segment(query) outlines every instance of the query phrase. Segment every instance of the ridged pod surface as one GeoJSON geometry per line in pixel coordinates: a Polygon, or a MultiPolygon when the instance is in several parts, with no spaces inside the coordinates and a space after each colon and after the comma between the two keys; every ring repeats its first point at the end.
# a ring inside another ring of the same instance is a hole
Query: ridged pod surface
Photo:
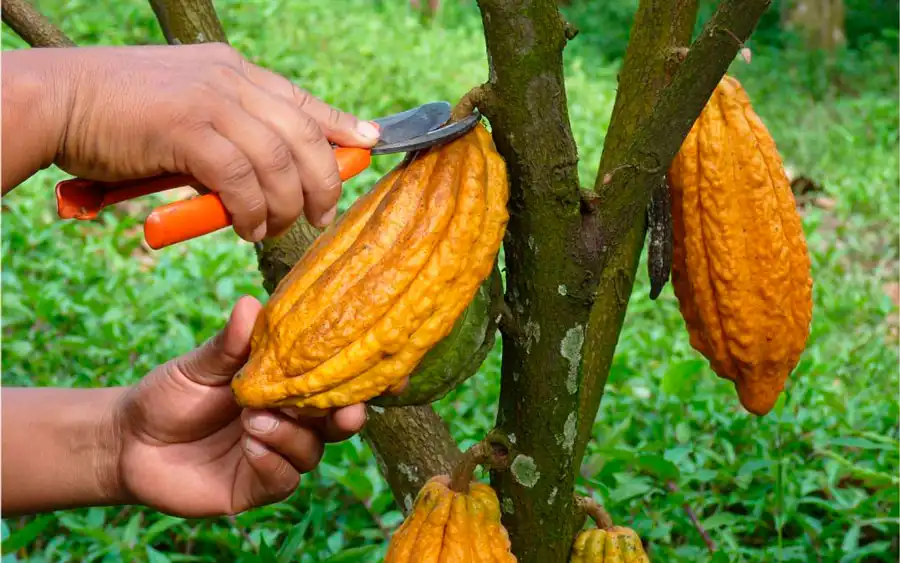
{"type": "Polygon", "coordinates": [[[238,404],[254,408],[295,407],[333,408],[366,401],[397,385],[414,370],[426,352],[447,335],[491,271],[506,229],[508,189],[506,168],[487,131],[480,123],[474,130],[449,143],[434,148],[398,165],[355,203],[315,241],[276,288],[254,325],[249,359],[231,383],[238,404]]]}
{"type": "Polygon", "coordinates": [[[440,399],[475,373],[489,354],[495,343],[496,324],[492,311],[493,299],[503,299],[499,268],[495,267],[489,277],[479,288],[474,298],[458,320],[449,334],[426,353],[422,360],[410,376],[409,384],[400,395],[382,395],[367,402],[372,406],[393,407],[430,404],[440,399]]]}
{"type": "Polygon", "coordinates": [[[456,492],[450,488],[450,477],[438,476],[427,481],[418,494],[409,514],[391,538],[384,563],[516,563],[516,557],[511,553],[509,536],[501,523],[501,513],[498,498],[490,486],[477,482],[470,483],[468,493],[456,492]]]}
{"type": "Polygon", "coordinates": [[[568,563],[649,563],[649,559],[644,549],[640,538],[631,528],[616,526],[607,529],[593,528],[582,531],[576,537],[568,563]]]}
{"type": "Polygon", "coordinates": [[[725,75],[692,128],[671,165],[668,176],[672,202],[673,236],[672,285],[694,348],[707,358],[716,375],[734,382],[740,402],[749,411],[760,416],[770,412],[806,346],[812,314],[811,263],[790,183],[771,135],[753,109],[748,96],[737,80],[725,75]]]}

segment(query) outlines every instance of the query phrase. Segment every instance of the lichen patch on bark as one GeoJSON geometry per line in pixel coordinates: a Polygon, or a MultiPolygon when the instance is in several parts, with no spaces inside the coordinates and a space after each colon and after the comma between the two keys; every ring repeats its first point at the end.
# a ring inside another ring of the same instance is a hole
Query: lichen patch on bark
{"type": "Polygon", "coordinates": [[[540,473],[537,469],[536,463],[532,457],[519,454],[514,460],[510,467],[510,472],[518,483],[527,488],[532,488],[538,481],[540,477],[540,473]]]}
{"type": "Polygon", "coordinates": [[[582,356],[582,346],[584,342],[584,327],[579,324],[567,331],[560,345],[560,354],[569,363],[566,385],[567,391],[571,394],[576,393],[578,388],[578,371],[582,356]]]}

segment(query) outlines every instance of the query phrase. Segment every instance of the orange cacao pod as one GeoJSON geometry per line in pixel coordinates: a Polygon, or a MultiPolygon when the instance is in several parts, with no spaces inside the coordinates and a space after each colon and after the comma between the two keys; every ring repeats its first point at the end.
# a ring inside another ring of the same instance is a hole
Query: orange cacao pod
{"type": "Polygon", "coordinates": [[[510,550],[510,541],[507,533],[501,522],[501,513],[498,498],[490,486],[477,482],[470,483],[468,492],[459,492],[452,490],[450,478],[445,475],[432,478],[420,490],[409,514],[391,538],[384,563],[413,563],[422,562],[459,563],[515,563],[516,559],[510,550]]]}
{"type": "Polygon", "coordinates": [[[506,229],[508,189],[506,167],[486,129],[481,124],[461,138],[419,154],[397,166],[356,202],[313,243],[276,288],[254,325],[249,359],[231,383],[238,404],[256,408],[291,407],[331,408],[367,401],[398,384],[413,371],[426,352],[448,334],[491,271],[506,229]]]}
{"type": "Polygon", "coordinates": [[[792,190],[773,139],[751,106],[748,96],[737,80],[725,75],[692,128],[667,172],[672,204],[673,245],[672,284],[689,334],[691,346],[707,358],[717,376],[733,381],[742,406],[760,417],[771,410],[806,346],[812,314],[812,289],[811,264],[792,190]]]}

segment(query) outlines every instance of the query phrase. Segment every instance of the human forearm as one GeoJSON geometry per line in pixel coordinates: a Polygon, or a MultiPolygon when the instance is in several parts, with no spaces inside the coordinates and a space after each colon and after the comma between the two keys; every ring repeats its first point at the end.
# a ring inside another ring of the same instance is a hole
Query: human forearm
{"type": "Polygon", "coordinates": [[[86,389],[33,388],[6,388],[0,392],[2,399],[2,511],[4,516],[90,506],[122,504],[126,501],[119,485],[118,460],[121,449],[120,433],[114,415],[116,402],[123,392],[124,388],[86,389]]]}
{"type": "Polygon", "coordinates": [[[5,194],[30,176],[53,163],[61,139],[65,131],[67,100],[70,95],[66,77],[71,75],[71,69],[66,68],[65,58],[59,49],[28,49],[2,52],[3,79],[2,84],[2,193],[5,194]]]}

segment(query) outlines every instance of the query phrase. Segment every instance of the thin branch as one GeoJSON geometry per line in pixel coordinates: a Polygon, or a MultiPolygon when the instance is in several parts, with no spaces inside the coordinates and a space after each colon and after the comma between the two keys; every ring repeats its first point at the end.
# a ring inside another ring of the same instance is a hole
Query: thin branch
{"type": "MultiPolygon", "coordinates": [[[[706,529],[702,525],[693,509],[685,502],[682,507],[698,532],[700,534],[710,553],[715,553],[717,549],[716,545],[706,529]]],[[[673,481],[667,481],[667,488],[672,492],[678,492],[678,487],[673,481]]]]}
{"type": "Polygon", "coordinates": [[[148,0],[155,14],[166,39],[169,44],[190,44],[212,42],[218,42],[227,43],[227,37],[224,29],[216,13],[212,0],[148,0]]]}
{"type": "Polygon", "coordinates": [[[18,35],[32,47],[74,47],[75,43],[63,32],[38,11],[26,0],[2,0],[2,20],[18,35]]]}
{"type": "Polygon", "coordinates": [[[584,511],[594,522],[597,527],[601,529],[608,530],[614,526],[613,520],[607,511],[598,503],[591,498],[587,497],[578,497],[577,502],[578,507],[584,511]]]}

